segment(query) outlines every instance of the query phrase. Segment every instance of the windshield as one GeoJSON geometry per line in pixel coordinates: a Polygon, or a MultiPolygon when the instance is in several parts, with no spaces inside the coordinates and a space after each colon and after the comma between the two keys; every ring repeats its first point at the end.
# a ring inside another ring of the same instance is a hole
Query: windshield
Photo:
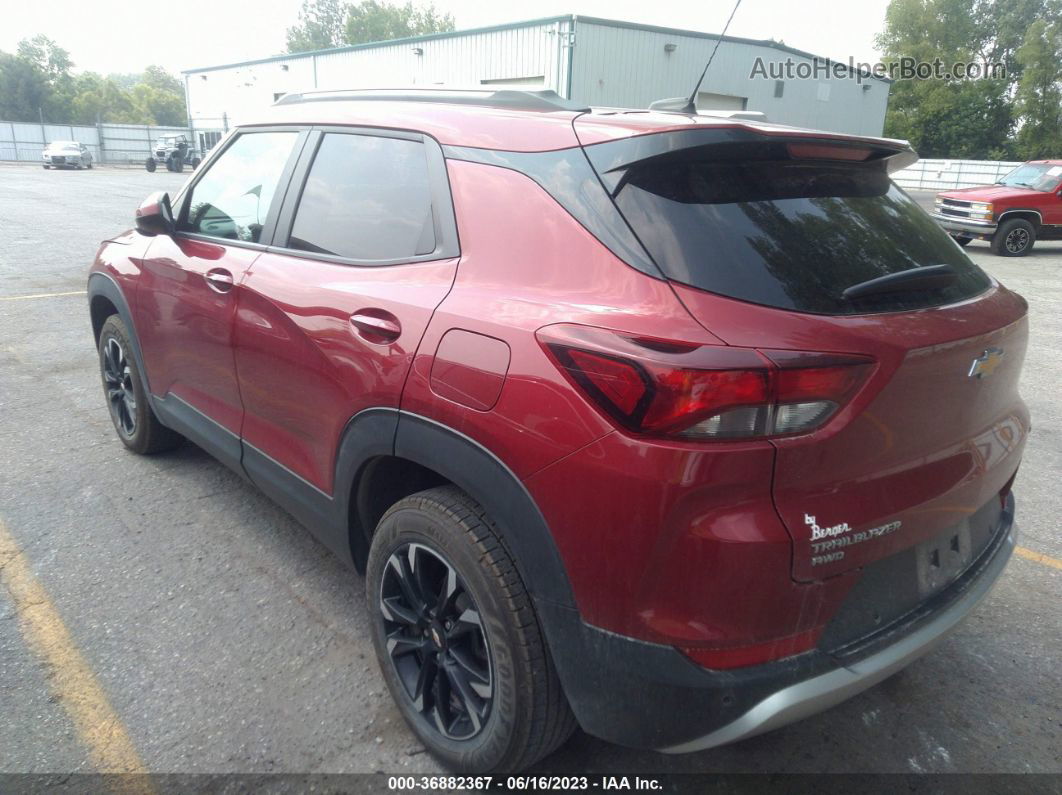
{"type": "Polygon", "coordinates": [[[1062,165],[1040,164],[1026,163],[1011,172],[998,183],[1005,186],[1030,188],[1042,192],[1053,192],[1062,181],[1062,165]]]}
{"type": "Polygon", "coordinates": [[[841,165],[823,162],[771,161],[685,161],[665,163],[649,161],[631,167],[615,196],[618,206],[665,274],[671,279],[719,294],[764,305],[813,313],[840,314],[909,310],[952,303],[983,292],[991,281],[908,195],[894,185],[881,165],[841,165]],[[889,274],[929,265],[950,265],[958,277],[947,287],[889,293],[852,300],[841,297],[845,288],[889,274]]]}

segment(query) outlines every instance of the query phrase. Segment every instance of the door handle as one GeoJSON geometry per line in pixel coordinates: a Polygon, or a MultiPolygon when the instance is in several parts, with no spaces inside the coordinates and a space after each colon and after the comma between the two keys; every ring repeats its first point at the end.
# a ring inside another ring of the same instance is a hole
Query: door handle
{"type": "Polygon", "coordinates": [[[231,291],[234,285],[234,280],[233,276],[228,270],[221,268],[216,268],[208,271],[205,276],[208,286],[216,292],[221,293],[227,293],[231,291]]]}
{"type": "Polygon", "coordinates": [[[375,344],[388,344],[398,339],[401,333],[401,326],[397,318],[390,313],[379,309],[364,309],[351,315],[350,321],[357,334],[368,342],[375,344]]]}

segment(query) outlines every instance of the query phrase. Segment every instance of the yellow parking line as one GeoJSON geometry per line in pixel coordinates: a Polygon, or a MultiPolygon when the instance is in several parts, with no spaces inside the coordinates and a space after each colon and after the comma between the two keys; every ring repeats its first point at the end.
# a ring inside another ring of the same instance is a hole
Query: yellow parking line
{"type": "Polygon", "coordinates": [[[1062,570],[1062,560],[1057,559],[1029,549],[1020,546],[1015,548],[1015,554],[1023,558],[1060,570],[1062,570]]]}
{"type": "MultiPolygon", "coordinates": [[[[49,685],[54,695],[67,711],[89,753],[94,766],[101,773],[148,773],[120,718],[114,710],[91,668],[78,649],[55,606],[33,573],[28,561],[0,518],[0,582],[6,587],[17,611],[21,631],[27,644],[50,669],[49,685]]],[[[114,782],[123,791],[151,791],[151,782],[146,775],[114,782]]]]}
{"type": "Polygon", "coordinates": [[[0,301],[14,301],[39,299],[79,295],[86,295],[88,291],[72,291],[70,292],[62,292],[39,294],[15,296],[0,296],[0,301]]]}

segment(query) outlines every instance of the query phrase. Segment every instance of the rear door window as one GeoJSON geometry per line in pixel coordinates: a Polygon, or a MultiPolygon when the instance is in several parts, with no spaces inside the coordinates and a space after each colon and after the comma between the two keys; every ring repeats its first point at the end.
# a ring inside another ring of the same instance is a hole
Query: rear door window
{"type": "Polygon", "coordinates": [[[616,204],[668,278],[722,295],[764,305],[812,313],[839,314],[907,310],[951,303],[976,295],[989,287],[990,280],[909,196],[892,183],[881,164],[840,164],[823,161],[768,161],[726,162],[670,158],[666,162],[646,161],[630,166],[615,191],[616,204]],[[840,295],[847,287],[896,272],[927,265],[950,265],[958,276],[949,286],[928,290],[897,292],[846,300],[840,295]]]}
{"type": "Polygon", "coordinates": [[[415,140],[359,134],[328,133],[323,136],[304,186],[287,244],[288,248],[363,262],[390,262],[408,260],[435,251],[436,240],[427,157],[424,144],[415,140]]]}

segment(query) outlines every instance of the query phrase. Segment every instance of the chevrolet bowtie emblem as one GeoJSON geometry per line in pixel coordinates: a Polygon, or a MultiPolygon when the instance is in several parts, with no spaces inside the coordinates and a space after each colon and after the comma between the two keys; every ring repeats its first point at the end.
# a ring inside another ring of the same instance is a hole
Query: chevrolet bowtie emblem
{"type": "Polygon", "coordinates": [[[992,375],[996,369],[1001,363],[1005,352],[999,348],[989,348],[984,351],[982,355],[973,360],[968,373],[969,377],[981,378],[992,375]]]}

